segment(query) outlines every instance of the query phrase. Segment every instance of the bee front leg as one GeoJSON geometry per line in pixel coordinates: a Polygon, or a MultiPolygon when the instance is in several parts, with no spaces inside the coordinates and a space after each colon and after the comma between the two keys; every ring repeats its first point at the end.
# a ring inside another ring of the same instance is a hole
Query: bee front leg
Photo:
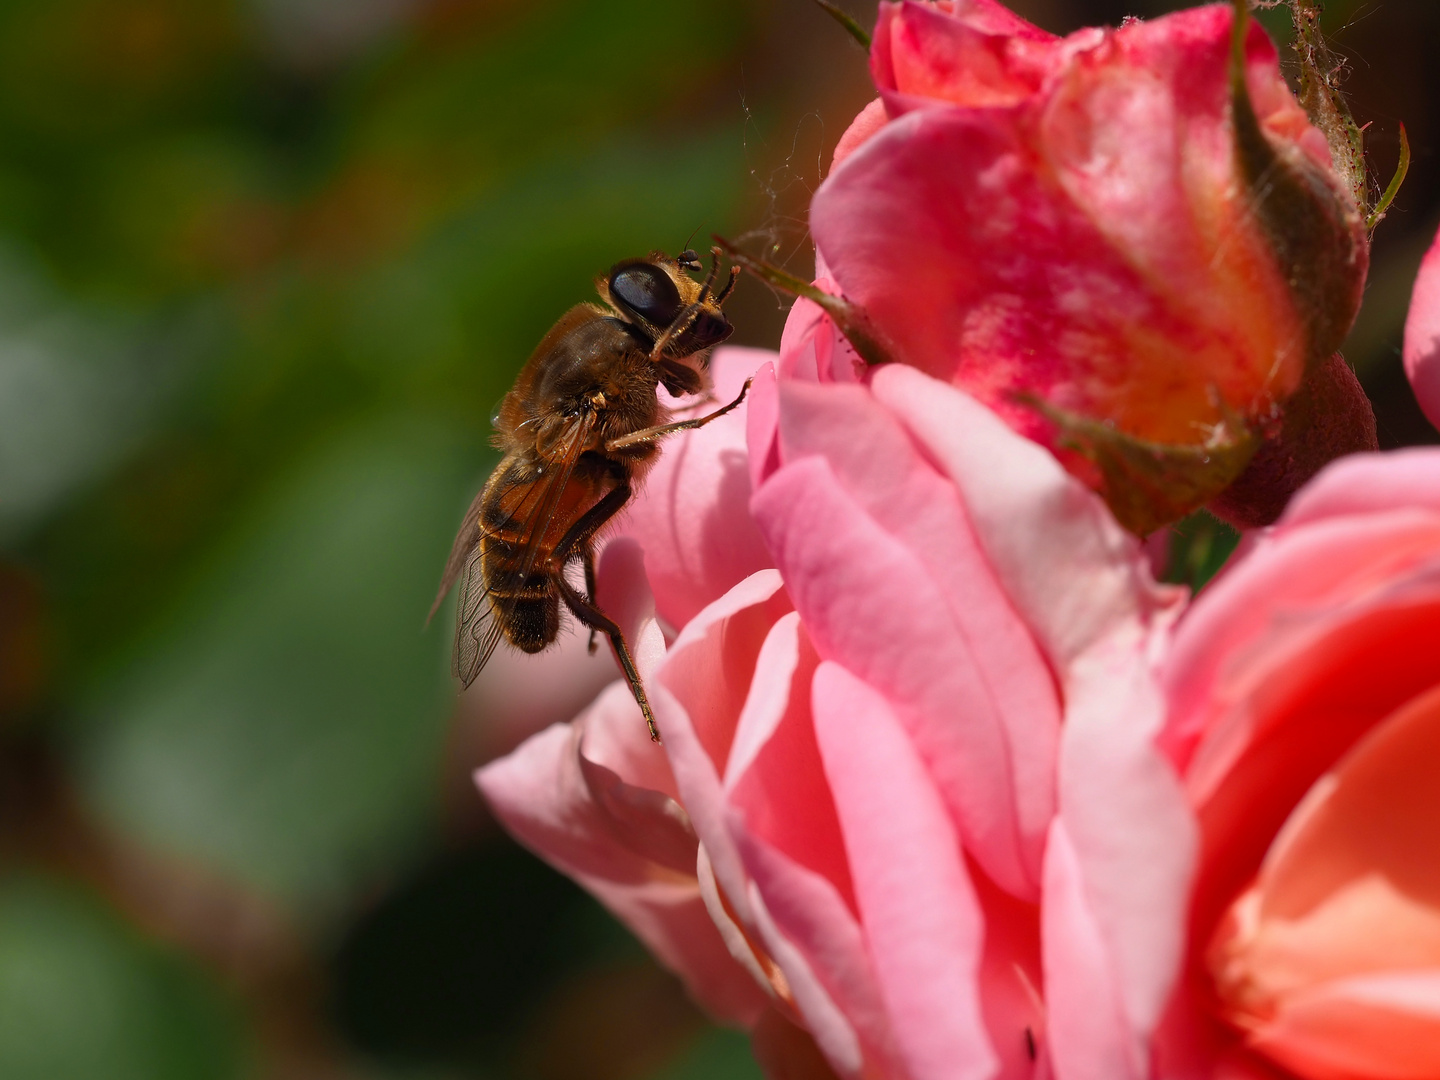
{"type": "MultiPolygon", "coordinates": [[[[702,300],[711,293],[719,272],[719,264],[723,251],[717,244],[711,247],[712,265],[703,285],[700,296],[702,300]]],[[[727,282],[718,293],[714,293],[714,301],[717,305],[721,305],[732,291],[741,272],[741,268],[737,265],[731,265],[727,282]]]]}
{"type": "Polygon", "coordinates": [[[732,266],[729,272],[728,280],[726,284],[719,292],[714,295],[714,300],[717,305],[722,305],[734,288],[741,273],[741,268],[738,266],[732,266]]]}
{"type": "Polygon", "coordinates": [[[687,305],[657,340],[650,351],[650,362],[658,364],[661,360],[665,349],[672,340],[690,328],[700,314],[704,299],[687,305]]]}
{"type": "Polygon", "coordinates": [[[604,448],[608,453],[639,444],[654,442],[668,434],[682,430],[697,429],[730,412],[736,408],[744,401],[753,380],[747,379],[739,394],[732,402],[702,417],[680,421],[660,426],[642,429],[606,442],[604,448]]]}

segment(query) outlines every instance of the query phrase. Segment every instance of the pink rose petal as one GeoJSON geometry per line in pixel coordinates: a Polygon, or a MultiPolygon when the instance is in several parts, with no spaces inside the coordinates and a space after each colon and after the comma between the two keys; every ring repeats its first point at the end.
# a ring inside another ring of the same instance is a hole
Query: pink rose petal
{"type": "Polygon", "coordinates": [[[1273,1021],[1253,1036],[1251,1046],[1305,1076],[1323,1080],[1432,1080],[1440,1070],[1440,971],[1394,973],[1354,978],[1324,985],[1287,1001],[1273,1021]]]}
{"type": "Polygon", "coordinates": [[[842,1076],[896,1075],[886,1014],[879,1000],[871,958],[854,912],[829,881],[751,835],[737,818],[735,823],[736,841],[751,879],[745,906],[751,912],[754,931],[781,972],[794,1005],[828,1059],[842,1076]]]}
{"type": "Polygon", "coordinates": [[[791,608],[777,572],[764,570],[745,580],[687,624],[649,686],[651,699],[665,740],[665,748],[683,803],[706,850],[718,883],[744,925],[752,922],[746,905],[745,874],[727,827],[721,772],[734,736],[734,718],[739,714],[749,690],[747,682],[733,677],[734,672],[750,673],[773,623],[791,608]]]}
{"type": "Polygon", "coordinates": [[[996,4],[967,4],[953,14],[935,5],[906,2],[882,4],[871,50],[871,68],[874,81],[895,113],[936,101],[981,107],[1016,103],[1037,91],[1052,63],[1057,40],[996,4]]]}
{"type": "Polygon", "coordinates": [[[1440,1067],[1440,870],[1433,857],[1440,834],[1440,801],[1435,800],[1434,763],[1440,759],[1440,689],[1431,689],[1371,731],[1301,801],[1271,847],[1255,885],[1236,902],[1210,953],[1223,1007],[1238,1025],[1253,1031],[1249,1042],[1268,1056],[1308,1075],[1372,1078],[1429,1077],[1440,1067]]]}
{"type": "Polygon", "coordinates": [[[1002,892],[982,873],[978,873],[972,864],[969,871],[984,923],[984,950],[979,977],[982,1012],[991,1044],[999,1060],[998,1080],[1048,1080],[1049,1052],[1045,1036],[1044,978],[1041,951],[1039,906],[1019,900],[1002,892]]]}
{"type": "MultiPolygon", "coordinates": [[[[699,610],[750,574],[769,565],[768,555],[747,511],[750,483],[746,451],[746,405],[698,429],[668,437],[657,464],[645,478],[639,494],[622,514],[615,535],[632,537],[643,547],[646,570],[660,616],[672,627],[684,626],[699,610]]],[[[710,399],[677,412],[677,418],[708,413],[734,399],[747,378],[776,357],[765,350],[732,348],[720,348],[712,358],[713,393],[710,399]]]]}
{"type": "MultiPolygon", "coordinates": [[[[896,359],[965,388],[1027,436],[1051,441],[1054,429],[1017,395],[1030,393],[1071,412],[1102,418],[1127,433],[1161,442],[1191,444],[1229,408],[1250,414],[1298,386],[1311,342],[1286,278],[1245,200],[1237,199],[1229,106],[1230,8],[1217,4],[1106,32],[1082,32],[1061,43],[985,27],[933,5],[907,4],[885,7],[876,39],[875,70],[893,119],[842,162],[812,200],[811,227],[825,263],[847,297],[860,304],[896,347],[896,359]]],[[[1328,149],[1283,84],[1272,45],[1256,25],[1247,43],[1247,77],[1263,128],[1325,183],[1331,178],[1328,149]]],[[[1338,294],[1363,282],[1364,242],[1357,234],[1355,264],[1334,287],[1338,294]]],[[[1335,179],[1335,197],[1342,212],[1350,199],[1335,179]]]]}
{"type": "Polygon", "coordinates": [[[1106,948],[1123,1017],[1137,1041],[1146,1041],[1156,1028],[1181,969],[1186,943],[1186,917],[1198,847],[1198,829],[1178,774],[1154,743],[1163,721],[1163,700],[1142,643],[1117,634],[1073,664],[1060,754],[1060,814],[1070,855],[1070,870],[1082,879],[1089,915],[1106,948]]]}
{"type": "Polygon", "coordinates": [[[778,390],[774,364],[768,363],[757,370],[747,402],[747,460],[752,491],[757,488],[779,465],[778,424],[778,390]]]}
{"type": "Polygon", "coordinates": [[[916,603],[913,598],[929,596],[936,584],[916,554],[870,519],[840,485],[823,458],[811,457],[786,465],[758,491],[751,506],[786,577],[787,588],[821,656],[839,660],[892,702],[916,739],[946,801],[956,815],[968,848],[1002,886],[1021,895],[1033,894],[1035,886],[1017,828],[1009,752],[986,678],[950,613],[938,604],[916,603]]]}
{"type": "Polygon", "coordinates": [[[711,1013],[734,1023],[751,1024],[765,1007],[765,998],[748,973],[732,959],[705,908],[693,870],[680,871],[676,866],[685,813],[660,793],[627,789],[616,774],[608,799],[596,802],[584,773],[583,742],[586,731],[612,727],[622,728],[621,739],[647,739],[642,724],[634,737],[637,715],[627,688],[617,683],[572,725],[557,725],[531,738],[512,754],[478,771],[476,780],[496,814],[512,834],[562,872],[576,879],[637,934],[658,959],[683,979],[690,994],[711,1013]],[[617,802],[624,808],[618,817],[611,811],[617,802]]]}
{"type": "Polygon", "coordinates": [[[1281,530],[1333,517],[1370,514],[1391,509],[1424,508],[1440,514],[1440,448],[1415,447],[1381,454],[1357,454],[1338,460],[1319,473],[1289,504],[1279,523],[1281,530]]]}
{"type": "Polygon", "coordinates": [[[1118,981],[1104,937],[1091,912],[1080,867],[1061,820],[1052,825],[1045,863],[1045,896],[1042,913],[1047,1022],[1046,1037],[1057,1080],[1143,1080],[1146,1076],[1143,1049],[1124,1015],[1118,981]]]}
{"type": "Polygon", "coordinates": [[[957,1080],[991,1077],[997,1063],[980,1012],[977,979],[983,946],[983,926],[956,832],[925,765],[884,699],[837,664],[825,663],[815,674],[814,692],[816,734],[835,795],[867,941],[898,1054],[912,1080],[957,1080]]]}
{"type": "Polygon", "coordinates": [[[877,98],[866,106],[854,119],[838,141],[832,159],[832,168],[851,154],[888,121],[884,100],[877,98]]]}
{"type": "Polygon", "coordinates": [[[1403,352],[1404,364],[1418,403],[1432,423],[1440,428],[1440,236],[1423,259],[1415,285],[1405,330],[1403,352]]]}
{"type": "MultiPolygon", "coordinates": [[[[983,554],[955,486],[922,457],[909,433],[864,389],[789,384],[783,388],[781,435],[786,461],[822,455],[847,493],[859,503],[865,514],[918,558],[928,579],[924,593],[951,618],[963,652],[972,659],[978,673],[971,711],[997,725],[1008,749],[1017,822],[1031,881],[1038,883],[1044,832],[1054,811],[1054,757],[1059,728],[1059,708],[1052,673],[983,554]]],[[[856,549],[850,559],[865,559],[865,549],[856,549]]]]}
{"type": "Polygon", "coordinates": [[[876,395],[903,423],[959,489],[981,548],[1005,591],[1057,670],[1118,627],[1127,627],[1134,620],[1162,631],[1183,606],[1183,591],[1154,584],[1142,546],[1116,523],[1102,502],[1066,472],[1046,450],[1019,439],[990,411],[970,396],[902,365],[877,370],[871,384],[876,395]]]}
{"type": "Polygon", "coordinates": [[[1224,745],[1242,746],[1262,733],[1213,730],[1208,735],[1210,763],[1202,769],[1188,767],[1199,735],[1255,686],[1262,685],[1277,714],[1280,700],[1309,684],[1322,662],[1318,652],[1302,666],[1287,666],[1282,679],[1275,674],[1276,650],[1306,652],[1301,640],[1326,637],[1331,620],[1343,617],[1337,609],[1354,603],[1370,591],[1435,561],[1440,547],[1440,515],[1420,509],[1399,509],[1387,512],[1317,520],[1289,535],[1284,526],[1271,543],[1262,543],[1203,595],[1182,623],[1166,666],[1165,680],[1171,708],[1163,741],[1169,753],[1189,772],[1189,785],[1200,799],[1230,765],[1224,745]]]}

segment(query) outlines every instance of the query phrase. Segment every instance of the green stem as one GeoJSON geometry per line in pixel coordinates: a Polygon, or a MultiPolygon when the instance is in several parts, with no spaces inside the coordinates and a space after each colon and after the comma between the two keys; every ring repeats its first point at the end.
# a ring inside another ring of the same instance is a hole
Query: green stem
{"type": "Polygon", "coordinates": [[[1235,15],[1232,24],[1232,52],[1230,70],[1233,97],[1238,97],[1243,95],[1248,103],[1248,87],[1246,81],[1246,42],[1249,29],[1250,10],[1248,0],[1234,0],[1235,15]]]}
{"type": "Polygon", "coordinates": [[[755,277],[788,294],[809,300],[819,306],[834,322],[861,358],[871,365],[891,362],[896,352],[883,333],[873,325],[862,308],[845,298],[828,293],[775,265],[751,256],[723,237],[716,235],[712,238],[726,252],[733,262],[741,266],[755,277]]]}
{"type": "Polygon", "coordinates": [[[1400,126],[1400,155],[1396,170],[1389,184],[1367,218],[1366,223],[1367,230],[1373,230],[1384,217],[1386,212],[1393,202],[1407,174],[1411,159],[1411,153],[1406,130],[1402,122],[1400,126]]]}
{"type": "Polygon", "coordinates": [[[813,1],[833,18],[868,52],[871,46],[871,37],[857,20],[828,0],[815,0],[813,1]]]}

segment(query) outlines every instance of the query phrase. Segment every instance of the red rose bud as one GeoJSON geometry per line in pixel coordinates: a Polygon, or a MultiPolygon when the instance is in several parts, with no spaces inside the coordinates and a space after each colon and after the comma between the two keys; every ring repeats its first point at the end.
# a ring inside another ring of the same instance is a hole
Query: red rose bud
{"type": "Polygon", "coordinates": [[[1338,353],[1312,368],[1299,389],[1286,401],[1275,431],[1265,438],[1240,477],[1208,505],[1209,510],[1239,529],[1268,526],[1278,519],[1292,495],[1326,465],[1342,455],[1378,449],[1376,422],[1371,405],[1350,367],[1338,353]]]}
{"type": "Polygon", "coordinates": [[[1056,39],[988,0],[954,0],[950,4],[883,3],[871,63],[889,121],[856,143],[813,199],[810,224],[825,267],[899,359],[961,387],[1000,413],[1013,428],[1055,449],[1071,470],[1101,491],[1128,528],[1147,532],[1210,501],[1238,477],[1310,367],[1332,355],[1354,319],[1369,257],[1364,219],[1321,131],[1312,124],[1280,75],[1275,47],[1257,24],[1242,25],[1232,48],[1233,11],[1221,4],[1056,39]]]}

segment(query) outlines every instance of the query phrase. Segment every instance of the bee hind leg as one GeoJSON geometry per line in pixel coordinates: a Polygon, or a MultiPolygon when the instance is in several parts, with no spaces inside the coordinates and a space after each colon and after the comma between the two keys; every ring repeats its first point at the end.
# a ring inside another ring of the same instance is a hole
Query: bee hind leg
{"type": "Polygon", "coordinates": [[[592,603],[567,582],[557,576],[557,583],[562,599],[575,617],[594,631],[604,632],[609,638],[619,660],[629,686],[646,722],[652,742],[661,742],[659,731],[641,679],[620,627],[596,608],[592,603]]]}
{"type": "MultiPolygon", "coordinates": [[[[586,591],[586,597],[593,607],[596,594],[596,576],[593,547],[587,544],[583,549],[581,555],[586,591]]],[[[588,654],[593,656],[598,650],[598,629],[590,626],[587,648],[588,654]]]]}
{"type": "Polygon", "coordinates": [[[555,567],[563,567],[569,559],[578,555],[586,572],[586,587],[591,596],[584,596],[558,572],[553,574],[553,580],[565,605],[578,620],[593,632],[604,632],[611,641],[633,695],[645,719],[652,741],[661,742],[658,728],[641,680],[620,627],[600,611],[593,601],[595,587],[591,538],[628,502],[633,492],[622,470],[616,476],[617,484],[609,493],[580,517],[556,546],[552,555],[555,567]]]}

